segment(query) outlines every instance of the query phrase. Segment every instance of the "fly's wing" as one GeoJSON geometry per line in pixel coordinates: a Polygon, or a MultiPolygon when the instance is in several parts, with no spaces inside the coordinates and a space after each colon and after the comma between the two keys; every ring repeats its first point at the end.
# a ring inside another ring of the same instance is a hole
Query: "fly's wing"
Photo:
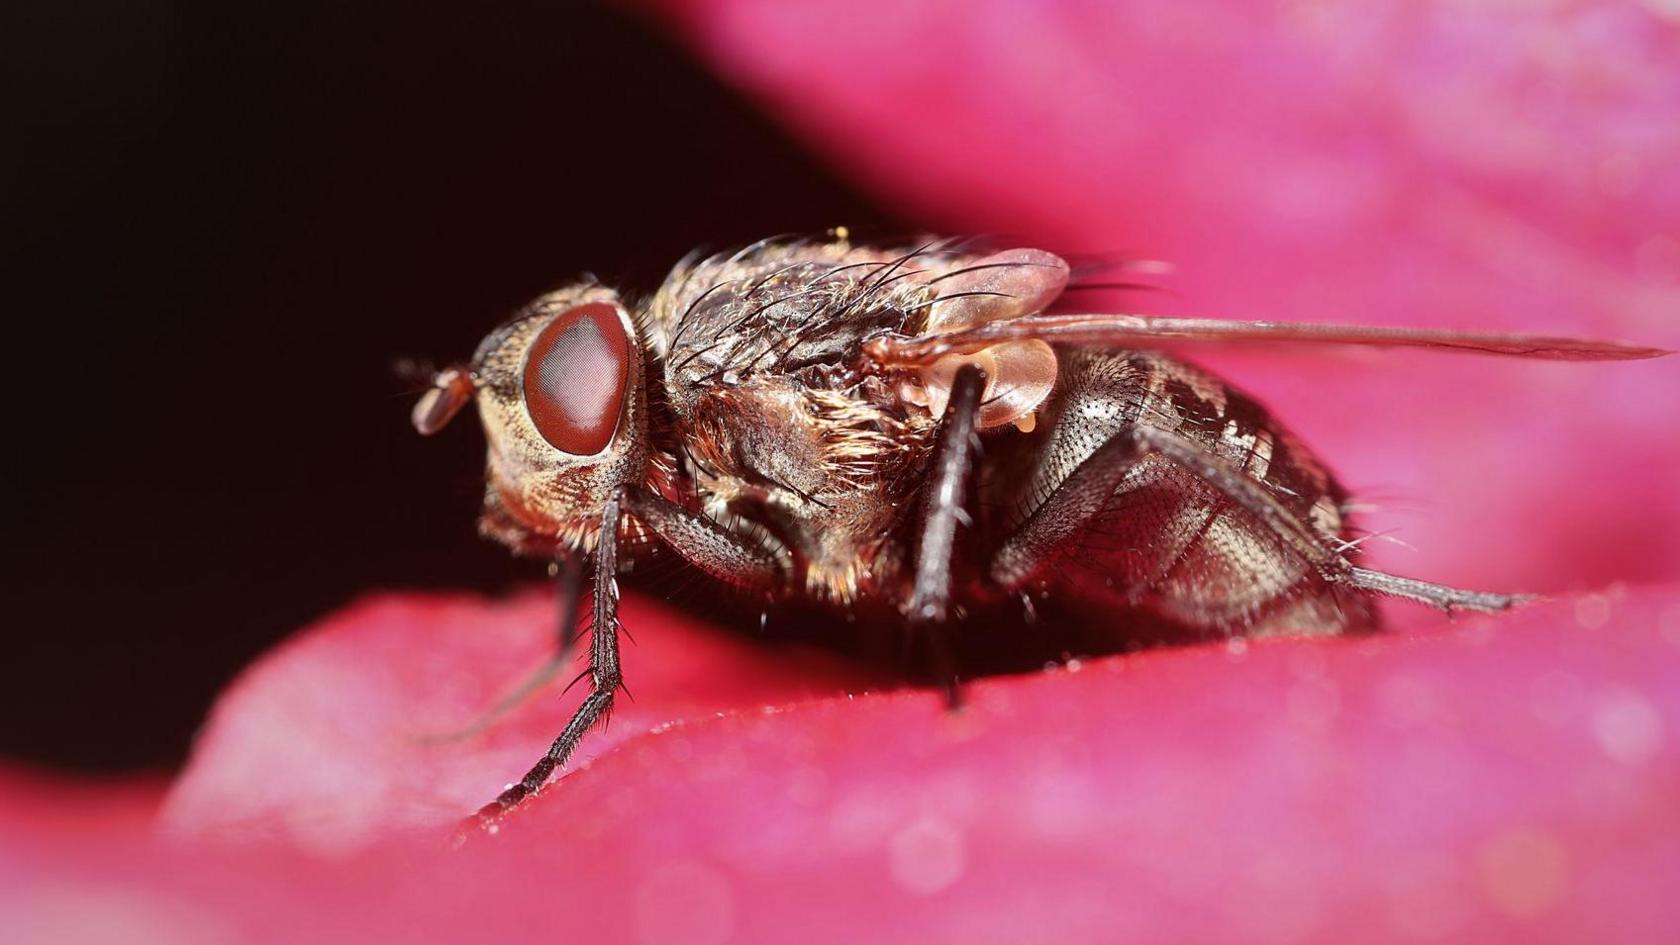
{"type": "Polygon", "coordinates": [[[991,321],[944,333],[919,336],[887,335],[869,340],[863,353],[877,368],[924,366],[952,354],[968,354],[1008,342],[1030,340],[1052,343],[1138,349],[1167,347],[1189,342],[1325,344],[1429,348],[1548,360],[1632,360],[1658,357],[1673,353],[1663,349],[1609,341],[1530,335],[1304,323],[1289,323],[1110,314],[1037,315],[991,321]]]}

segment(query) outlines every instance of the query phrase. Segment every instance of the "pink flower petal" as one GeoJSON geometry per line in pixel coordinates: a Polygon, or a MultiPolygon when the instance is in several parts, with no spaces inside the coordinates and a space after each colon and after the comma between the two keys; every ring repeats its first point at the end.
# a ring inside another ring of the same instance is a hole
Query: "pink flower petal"
{"type": "MultiPolygon", "coordinates": [[[[1668,890],[1680,854],[1680,589],[1578,597],[1409,636],[1205,647],[1091,660],[1076,668],[977,682],[966,712],[951,716],[928,691],[808,700],[801,692],[848,685],[847,673],[765,659],[736,696],[701,683],[734,640],[646,605],[633,606],[648,684],[661,675],[674,695],[661,710],[619,717],[608,749],[511,816],[500,831],[451,848],[447,825],[547,741],[550,706],[534,706],[491,738],[441,749],[413,745],[414,720],[445,720],[475,697],[438,696],[438,666],[455,664],[470,676],[522,643],[540,601],[384,600],[352,608],[262,661],[226,697],[171,802],[170,838],[125,825],[87,835],[51,813],[45,830],[0,817],[0,872],[0,929],[82,929],[91,916],[136,929],[130,940],[478,941],[546,927],[582,938],[666,942],[1020,940],[1492,941],[1659,941],[1680,919],[1668,890]],[[331,774],[362,769],[378,744],[382,782],[331,774]],[[250,833],[260,819],[280,827],[232,845],[215,834],[250,833]],[[340,837],[314,829],[336,819],[340,837]]],[[[1,786],[0,809],[53,810],[39,793],[1,786]]]]}
{"type": "MultiPolygon", "coordinates": [[[[471,598],[373,597],[291,640],[278,654],[252,668],[220,701],[190,763],[168,800],[166,821],[183,832],[287,837],[301,843],[353,848],[395,825],[437,826],[455,823],[523,773],[561,729],[586,685],[562,699],[559,690],[587,664],[581,662],[480,735],[460,739],[440,738],[473,722],[547,659],[553,647],[554,603],[549,594],[530,593],[493,606],[471,598]]],[[[704,717],[726,709],[775,705],[891,680],[853,667],[829,655],[719,633],[638,597],[630,597],[621,615],[635,642],[624,640],[624,667],[632,698],[621,698],[609,724],[582,745],[575,764],[582,765],[614,745],[675,719],[704,717]]]]}
{"type": "MultiPolygon", "coordinates": [[[[1577,333],[1680,348],[1680,175],[1680,32],[1670,6],[1589,0],[1530,5],[1435,2],[1224,3],[1210,0],[790,4],[776,0],[664,0],[655,4],[710,61],[901,213],[947,231],[1003,232],[1054,248],[1168,260],[1167,293],[1127,298],[1080,297],[1093,307],[1261,318],[1577,333]]],[[[1323,452],[1350,485],[1382,506],[1365,521],[1416,546],[1370,545],[1376,567],[1482,587],[1550,591],[1680,575],[1680,507],[1668,482],[1680,464],[1680,372],[1673,364],[1550,365],[1424,354],[1276,358],[1189,351],[1255,393],[1323,452]]]]}

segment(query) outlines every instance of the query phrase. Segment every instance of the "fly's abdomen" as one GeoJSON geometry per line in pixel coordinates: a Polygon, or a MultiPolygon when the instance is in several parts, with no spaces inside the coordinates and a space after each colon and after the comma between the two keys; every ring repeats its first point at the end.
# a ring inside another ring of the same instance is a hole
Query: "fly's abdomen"
{"type": "MultiPolygon", "coordinates": [[[[1332,633],[1371,624],[1371,611],[1361,598],[1325,581],[1305,554],[1201,477],[1164,457],[1149,454],[1129,470],[1093,517],[1031,575],[1031,582],[1060,594],[1142,606],[1174,621],[1203,631],[1260,634],[1271,632],[1332,633]]],[[[1191,441],[1268,490],[1309,532],[1333,548],[1348,537],[1341,490],[1319,462],[1255,402],[1195,368],[1153,353],[1064,350],[1060,389],[1016,520],[1030,517],[1097,448],[1132,425],[1148,425],[1191,441]]]]}

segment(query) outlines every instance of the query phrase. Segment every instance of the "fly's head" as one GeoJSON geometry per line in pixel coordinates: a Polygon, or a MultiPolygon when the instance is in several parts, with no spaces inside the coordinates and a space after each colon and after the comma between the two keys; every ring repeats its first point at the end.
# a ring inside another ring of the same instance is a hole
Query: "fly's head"
{"type": "Polygon", "coordinates": [[[482,526],[485,533],[521,551],[547,551],[559,546],[583,548],[593,546],[605,501],[620,488],[641,481],[647,465],[647,409],[642,342],[629,311],[613,291],[591,284],[558,290],[535,300],[483,340],[469,366],[442,371],[414,409],[414,425],[424,435],[438,430],[470,400],[476,400],[488,447],[486,506],[482,526]]]}

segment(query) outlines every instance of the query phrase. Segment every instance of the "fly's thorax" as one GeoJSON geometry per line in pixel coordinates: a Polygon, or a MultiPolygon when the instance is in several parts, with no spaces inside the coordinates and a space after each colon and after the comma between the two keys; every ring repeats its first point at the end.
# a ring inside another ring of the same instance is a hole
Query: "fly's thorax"
{"type": "Polygon", "coordinates": [[[764,379],[748,385],[711,388],[696,398],[682,428],[691,472],[715,519],[738,513],[771,531],[792,552],[803,588],[823,599],[849,601],[882,579],[882,563],[894,557],[885,549],[900,508],[921,483],[921,466],[931,441],[932,423],[925,417],[901,417],[881,405],[845,393],[803,387],[788,379],[764,379]]]}
{"type": "MultiPolygon", "coordinates": [[[[840,368],[868,333],[899,325],[903,315],[888,307],[851,308],[866,267],[845,268],[846,249],[832,243],[804,243],[703,260],[674,270],[649,305],[649,314],[665,360],[666,380],[672,404],[681,410],[711,385],[736,386],[767,375],[809,374],[812,367],[840,368]]],[[[898,293],[882,292],[892,302],[898,293]]]]}
{"type": "MultiPolygon", "coordinates": [[[[882,334],[936,334],[1043,309],[1066,286],[1068,266],[1052,254],[1026,248],[983,255],[969,250],[964,242],[934,241],[912,248],[857,246],[839,238],[831,241],[765,242],[732,254],[687,261],[675,268],[649,304],[649,320],[666,365],[666,378],[673,404],[684,405],[707,383],[741,384],[762,375],[797,375],[808,385],[843,389],[857,382],[861,348],[867,339],[882,334]]],[[[1002,362],[1027,382],[1015,399],[1032,394],[1034,383],[1044,378],[1044,358],[1029,366],[1020,352],[1009,352],[1002,362]]]]}
{"type": "Polygon", "coordinates": [[[904,519],[902,507],[922,484],[924,461],[945,405],[951,378],[964,363],[979,361],[989,380],[980,425],[1033,427],[1033,414],[1050,393],[1057,371],[1055,354],[1043,341],[1014,342],[931,364],[881,371],[862,354],[869,339],[886,334],[934,334],[1041,310],[1065,287],[1069,267],[1053,254],[1024,249],[982,254],[947,240],[899,249],[853,245],[841,240],[761,243],[737,253],[679,264],[647,307],[661,359],[664,392],[687,458],[697,481],[731,496],[720,505],[757,504],[744,514],[780,535],[800,563],[806,590],[820,597],[844,601],[878,583],[897,557],[890,534],[904,519]]]}
{"type": "Polygon", "coordinates": [[[539,298],[486,338],[475,357],[474,369],[479,387],[477,402],[487,442],[488,495],[485,532],[511,545],[547,539],[573,547],[592,544],[606,499],[617,489],[644,479],[648,468],[644,351],[635,322],[615,293],[595,284],[564,289],[539,298]]]}

